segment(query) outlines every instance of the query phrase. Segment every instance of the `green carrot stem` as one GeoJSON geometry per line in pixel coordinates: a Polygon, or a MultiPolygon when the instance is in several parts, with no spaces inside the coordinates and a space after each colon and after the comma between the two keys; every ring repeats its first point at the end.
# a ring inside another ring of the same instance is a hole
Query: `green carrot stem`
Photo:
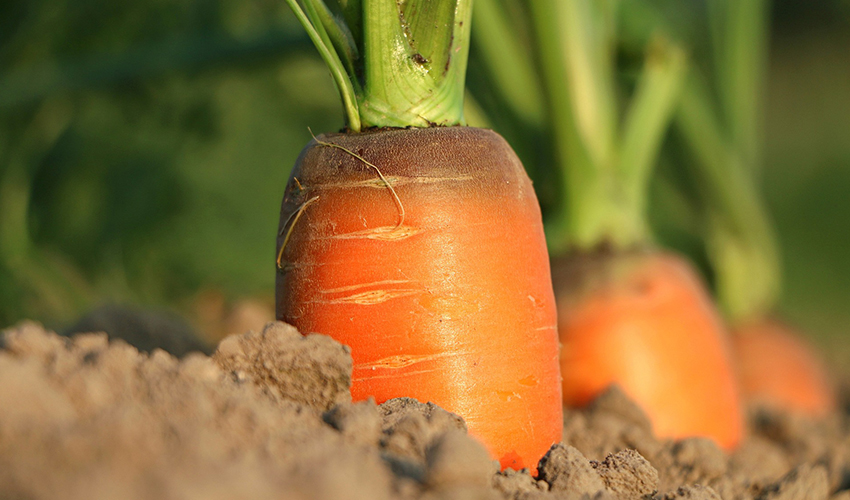
{"type": "MultiPolygon", "coordinates": [[[[357,95],[353,80],[347,72],[338,54],[331,43],[321,23],[316,22],[320,20],[316,18],[311,19],[299,5],[297,0],[286,0],[298,20],[302,25],[330,71],[339,91],[345,112],[346,122],[349,129],[356,132],[361,130],[361,123],[360,112],[356,104],[357,100],[357,95]]],[[[305,0],[307,5],[311,5],[311,2],[321,2],[321,0],[305,0]]],[[[307,12],[315,12],[315,7],[307,12]]]]}
{"type": "Polygon", "coordinates": [[[559,24],[559,38],[548,42],[559,45],[561,49],[561,63],[566,69],[567,83],[561,90],[569,93],[574,114],[582,141],[586,144],[595,164],[602,166],[610,165],[616,139],[617,107],[613,75],[613,54],[611,41],[612,22],[605,17],[606,12],[591,1],[554,2],[553,17],[559,24]]]}
{"type": "Polygon", "coordinates": [[[709,228],[707,242],[708,253],[714,263],[719,302],[730,319],[734,321],[769,312],[775,303],[780,287],[780,260],[773,230],[749,170],[743,167],[743,160],[725,136],[704,84],[693,72],[687,79],[676,117],[677,123],[696,160],[691,165],[700,184],[703,202],[707,208],[709,228]]]}
{"type": "Polygon", "coordinates": [[[581,200],[570,196],[570,185],[574,182],[571,177],[576,177],[580,172],[593,171],[589,154],[580,138],[569,95],[565,88],[567,80],[567,69],[564,63],[564,51],[560,43],[560,28],[556,16],[556,10],[553,2],[530,1],[532,21],[537,39],[535,47],[537,51],[543,75],[544,89],[549,110],[550,129],[553,139],[555,162],[560,174],[561,194],[562,203],[545,222],[547,240],[551,253],[561,253],[573,243],[571,223],[569,216],[576,206],[582,206],[581,200]],[[566,169],[565,165],[570,165],[570,170],[566,169]]]}
{"type": "Polygon", "coordinates": [[[358,48],[362,48],[362,10],[363,12],[362,0],[337,0],[344,19],[344,23],[348,28],[358,48]]]}
{"type": "Polygon", "coordinates": [[[535,1],[531,3],[548,98],[557,157],[562,174],[564,203],[547,228],[552,251],[568,249],[589,250],[602,246],[625,249],[646,244],[650,239],[646,213],[647,183],[658,155],[664,133],[672,117],[676,97],[685,66],[684,52],[667,42],[657,41],[650,51],[634,97],[628,109],[622,131],[619,127],[614,76],[613,44],[615,3],[581,1],[564,2],[535,1]]]}
{"type": "MultiPolygon", "coordinates": [[[[542,88],[533,62],[519,36],[517,24],[510,14],[518,15],[518,12],[509,12],[503,0],[489,0],[477,3],[473,12],[473,21],[475,28],[471,33],[479,54],[490,75],[498,93],[502,96],[512,115],[527,126],[542,130],[545,117],[545,107],[542,88]]],[[[520,10],[520,6],[513,2],[514,10],[520,10]]]]}
{"type": "Polygon", "coordinates": [[[714,51],[715,80],[720,97],[721,109],[733,146],[740,154],[744,168],[755,171],[761,164],[761,127],[762,106],[761,93],[763,88],[768,37],[769,0],[715,0],[707,3],[712,34],[714,51]]]}
{"type": "Polygon", "coordinates": [[[397,2],[393,0],[363,0],[365,82],[363,94],[359,103],[365,122],[372,126],[404,126],[455,125],[463,123],[463,101],[466,65],[468,56],[471,0],[463,0],[435,2],[419,1],[397,2]]]}
{"type": "MultiPolygon", "coordinates": [[[[637,220],[632,223],[636,228],[646,223],[648,185],[652,171],[657,162],[663,140],[672,118],[682,82],[686,73],[686,57],[682,50],[668,41],[657,37],[649,47],[644,69],[639,79],[636,92],[626,113],[619,155],[620,174],[629,213],[634,214],[637,220]]],[[[641,227],[640,233],[636,234],[635,238],[646,238],[649,232],[647,228],[641,227]]]]}
{"type": "Polygon", "coordinates": [[[708,221],[707,249],[714,266],[719,301],[731,321],[736,322],[768,313],[774,307],[781,288],[781,265],[776,237],[755,184],[755,174],[761,161],[761,94],[766,63],[768,0],[737,1],[731,0],[718,0],[707,4],[714,51],[714,82],[719,100],[719,109],[714,109],[705,83],[695,75],[690,76],[678,119],[681,129],[697,160],[693,164],[702,183],[708,221]]]}

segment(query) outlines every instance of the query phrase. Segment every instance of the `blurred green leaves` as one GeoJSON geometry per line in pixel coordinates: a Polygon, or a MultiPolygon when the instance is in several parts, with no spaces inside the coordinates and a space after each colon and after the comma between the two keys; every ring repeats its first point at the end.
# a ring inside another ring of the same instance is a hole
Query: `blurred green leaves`
{"type": "Polygon", "coordinates": [[[216,287],[235,294],[270,290],[273,279],[273,243],[281,192],[298,150],[309,140],[308,125],[318,130],[338,128],[341,117],[330,80],[321,64],[309,55],[310,48],[285,6],[270,2],[137,2],[125,5],[96,0],[69,2],[54,0],[36,3],[18,2],[1,6],[4,26],[0,48],[0,324],[31,317],[56,325],[72,320],[83,309],[102,300],[181,306],[200,287],[216,287]]]}

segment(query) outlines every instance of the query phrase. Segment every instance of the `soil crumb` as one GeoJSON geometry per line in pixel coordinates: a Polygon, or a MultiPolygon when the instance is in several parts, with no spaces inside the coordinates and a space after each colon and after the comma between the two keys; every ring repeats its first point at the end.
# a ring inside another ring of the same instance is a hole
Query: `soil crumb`
{"type": "Polygon", "coordinates": [[[554,444],[539,464],[537,478],[526,469],[500,471],[481,444],[467,434],[463,419],[432,404],[402,397],[378,405],[373,401],[351,402],[350,390],[352,363],[348,348],[322,335],[301,336],[292,326],[272,322],[261,331],[226,337],[211,356],[196,352],[177,358],[160,348],[145,352],[105,333],[84,333],[64,338],[33,323],[24,323],[0,335],[0,497],[8,499],[285,499],[349,499],[682,500],[850,500],[850,421],[843,411],[818,422],[757,407],[749,413],[749,436],[737,451],[727,455],[710,440],[694,438],[677,441],[657,440],[644,413],[614,387],[582,411],[565,411],[563,442],[554,444]]]}

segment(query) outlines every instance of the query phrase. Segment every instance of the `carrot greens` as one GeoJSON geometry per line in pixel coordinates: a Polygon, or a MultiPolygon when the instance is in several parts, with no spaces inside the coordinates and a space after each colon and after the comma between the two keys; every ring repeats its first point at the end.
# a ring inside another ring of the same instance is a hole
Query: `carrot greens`
{"type": "Polygon", "coordinates": [[[676,118],[678,127],[694,155],[694,171],[700,186],[707,219],[707,250],[713,264],[719,303],[731,320],[769,312],[778,297],[780,285],[780,267],[778,251],[773,230],[751,175],[753,167],[748,167],[743,154],[732,146],[731,141],[726,135],[704,84],[694,73],[688,79],[676,118]]]}
{"type": "Polygon", "coordinates": [[[591,250],[600,246],[627,249],[647,242],[650,236],[646,220],[646,197],[648,180],[672,114],[686,65],[683,49],[659,36],[651,44],[633,96],[621,116],[615,77],[615,61],[616,11],[614,2],[531,2],[532,19],[536,29],[547,96],[552,109],[550,117],[558,164],[562,174],[562,195],[565,201],[549,221],[548,234],[551,250],[556,251],[567,249],[591,250]]]}
{"type": "Polygon", "coordinates": [[[676,117],[677,126],[693,156],[692,169],[700,185],[707,225],[706,246],[714,269],[718,299],[727,316],[734,322],[767,314],[774,306],[780,292],[781,270],[779,252],[772,226],[757,187],[757,175],[761,154],[760,129],[762,83],[764,78],[767,31],[767,1],[742,2],[723,0],[711,3],[708,12],[712,30],[713,52],[713,72],[711,81],[695,71],[689,75],[676,117]]]}

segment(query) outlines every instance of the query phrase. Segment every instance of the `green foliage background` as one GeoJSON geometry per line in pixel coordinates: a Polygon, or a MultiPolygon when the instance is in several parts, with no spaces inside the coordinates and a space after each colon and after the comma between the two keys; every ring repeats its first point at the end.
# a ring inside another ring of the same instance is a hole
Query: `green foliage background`
{"type": "MultiPolygon", "coordinates": [[[[267,0],[148,0],[126,3],[97,0],[0,1],[0,326],[31,317],[58,329],[100,302],[127,302],[187,312],[193,296],[201,289],[222,289],[228,296],[271,295],[274,278],[274,242],[280,199],[291,166],[312,131],[334,131],[342,126],[341,107],[330,76],[283,2],[267,0]]],[[[820,341],[845,344],[850,322],[850,60],[850,1],[780,1],[775,5],[766,109],[764,188],[781,242],[786,266],[782,313],[817,334],[820,341]]],[[[652,207],[659,234],[676,247],[694,251],[676,229],[690,222],[673,200],[660,197],[652,207]]],[[[693,24],[683,11],[681,30],[693,24]]]]}

